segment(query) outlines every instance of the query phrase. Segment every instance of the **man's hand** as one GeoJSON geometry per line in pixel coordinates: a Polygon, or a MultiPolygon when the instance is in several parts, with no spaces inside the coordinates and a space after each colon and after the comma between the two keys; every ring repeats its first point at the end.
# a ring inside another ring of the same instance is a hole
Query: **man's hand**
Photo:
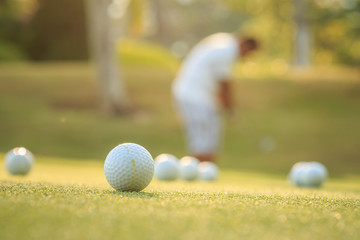
{"type": "Polygon", "coordinates": [[[228,113],[229,115],[233,115],[233,104],[231,94],[231,85],[229,80],[225,80],[227,81],[222,81],[220,82],[219,93],[219,99],[222,106],[228,113]]]}

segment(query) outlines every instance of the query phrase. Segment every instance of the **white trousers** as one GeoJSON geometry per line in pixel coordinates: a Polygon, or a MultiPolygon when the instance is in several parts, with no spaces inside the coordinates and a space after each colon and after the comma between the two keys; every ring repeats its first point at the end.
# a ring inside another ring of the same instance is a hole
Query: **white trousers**
{"type": "Polygon", "coordinates": [[[176,100],[176,103],[179,113],[180,114],[186,131],[186,135],[188,151],[192,154],[196,155],[207,154],[214,154],[218,151],[221,132],[221,123],[219,115],[216,109],[208,106],[196,103],[189,102],[181,100],[176,100]]]}

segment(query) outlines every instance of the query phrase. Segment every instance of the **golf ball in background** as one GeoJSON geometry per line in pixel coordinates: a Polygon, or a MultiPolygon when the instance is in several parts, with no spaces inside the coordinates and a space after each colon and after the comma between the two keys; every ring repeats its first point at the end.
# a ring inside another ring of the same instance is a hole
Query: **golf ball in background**
{"type": "Polygon", "coordinates": [[[289,175],[288,174],[288,179],[290,182],[291,183],[296,186],[299,178],[299,173],[301,172],[301,168],[305,165],[306,165],[306,162],[297,162],[299,163],[295,163],[291,169],[289,175]]]}
{"type": "Polygon", "coordinates": [[[207,181],[213,181],[217,179],[219,170],[215,163],[209,162],[202,162],[198,164],[198,176],[200,180],[207,181]]]}
{"type": "Polygon", "coordinates": [[[301,167],[300,167],[298,171],[297,176],[295,179],[294,185],[296,186],[305,187],[310,187],[312,186],[308,186],[307,181],[307,173],[309,169],[308,163],[306,163],[301,167]]]}
{"type": "Polygon", "coordinates": [[[198,168],[199,160],[193,157],[187,156],[186,156],[180,159],[180,178],[187,181],[192,181],[198,178],[198,168]]]}
{"type": "Polygon", "coordinates": [[[318,162],[301,162],[294,165],[289,175],[289,177],[292,183],[297,186],[308,187],[321,187],[321,186],[325,181],[328,175],[326,167],[322,164],[318,162]]]}
{"type": "Polygon", "coordinates": [[[325,181],[327,177],[327,169],[321,163],[317,162],[309,162],[307,167],[304,172],[305,178],[304,176],[305,181],[303,181],[303,182],[305,186],[316,187],[321,187],[321,186],[325,181]]]}
{"type": "Polygon", "coordinates": [[[104,170],[105,176],[108,182],[114,189],[122,191],[140,191],[147,187],[151,181],[153,177],[154,173],[154,162],[152,157],[150,153],[143,147],[137,144],[131,143],[125,143],[119,145],[110,151],[105,160],[104,166],[104,170]]]}
{"type": "Polygon", "coordinates": [[[170,154],[161,154],[155,158],[155,170],[154,174],[157,179],[160,180],[168,181],[172,181],[177,179],[179,174],[179,166],[178,159],[174,156],[170,154]]]}
{"type": "Polygon", "coordinates": [[[261,139],[259,143],[259,147],[262,152],[272,152],[276,147],[276,141],[273,137],[269,136],[266,136],[261,139]]]}
{"type": "Polygon", "coordinates": [[[26,175],[31,169],[33,165],[34,161],[34,157],[32,153],[30,151],[23,147],[19,147],[13,149],[6,154],[5,159],[5,166],[8,172],[13,175],[26,175]]]}

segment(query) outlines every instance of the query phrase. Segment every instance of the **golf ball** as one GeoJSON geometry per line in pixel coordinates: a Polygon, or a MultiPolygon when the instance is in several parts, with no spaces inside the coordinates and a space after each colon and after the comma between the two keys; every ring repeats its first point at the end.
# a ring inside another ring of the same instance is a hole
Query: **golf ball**
{"type": "Polygon", "coordinates": [[[320,187],[325,181],[327,177],[327,171],[326,169],[321,163],[317,162],[309,162],[305,172],[304,174],[305,176],[305,181],[303,181],[303,182],[305,186],[314,187],[320,187]]]}
{"type": "Polygon", "coordinates": [[[125,143],[119,145],[110,151],[105,160],[104,167],[105,176],[108,182],[114,189],[122,191],[140,191],[147,187],[151,181],[154,174],[154,162],[152,157],[150,153],[143,147],[137,144],[131,143],[125,143]]]}
{"type": "Polygon", "coordinates": [[[34,162],[34,157],[32,153],[30,151],[23,147],[19,147],[13,149],[6,154],[5,159],[5,166],[8,172],[12,175],[26,175],[31,169],[34,162]]]}
{"type": "Polygon", "coordinates": [[[327,170],[324,165],[318,162],[302,162],[295,164],[290,172],[289,176],[290,180],[293,184],[293,185],[305,187],[320,187],[325,181],[328,175],[327,170]]]}
{"type": "Polygon", "coordinates": [[[160,180],[168,181],[172,181],[177,179],[179,174],[179,166],[178,159],[174,156],[170,154],[161,154],[155,158],[155,170],[154,174],[157,179],[160,180]]]}
{"type": "Polygon", "coordinates": [[[191,181],[195,180],[198,176],[198,168],[199,160],[193,157],[187,156],[186,156],[180,159],[180,178],[187,181],[191,181]]]}
{"type": "Polygon", "coordinates": [[[293,185],[297,185],[298,180],[299,178],[299,174],[301,171],[302,167],[306,165],[306,162],[297,162],[299,163],[295,163],[291,169],[289,175],[288,174],[288,179],[293,185]]]}
{"type": "Polygon", "coordinates": [[[199,162],[198,169],[199,179],[205,181],[213,181],[217,179],[219,170],[215,163],[209,162],[201,162],[200,164],[199,162]]]}

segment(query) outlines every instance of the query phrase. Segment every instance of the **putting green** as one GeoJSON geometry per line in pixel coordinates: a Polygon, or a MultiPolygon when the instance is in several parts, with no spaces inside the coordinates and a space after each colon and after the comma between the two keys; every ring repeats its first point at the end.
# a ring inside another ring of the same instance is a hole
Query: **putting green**
{"type": "Polygon", "coordinates": [[[28,176],[20,177],[10,176],[0,167],[0,239],[174,239],[360,239],[358,228],[360,224],[360,178],[330,179],[322,189],[300,189],[289,186],[285,176],[222,170],[219,181],[213,182],[185,182],[181,181],[161,182],[155,180],[141,193],[117,192],[110,188],[105,179],[103,172],[103,165],[102,161],[67,159],[53,159],[38,157],[33,170],[28,176]]]}

